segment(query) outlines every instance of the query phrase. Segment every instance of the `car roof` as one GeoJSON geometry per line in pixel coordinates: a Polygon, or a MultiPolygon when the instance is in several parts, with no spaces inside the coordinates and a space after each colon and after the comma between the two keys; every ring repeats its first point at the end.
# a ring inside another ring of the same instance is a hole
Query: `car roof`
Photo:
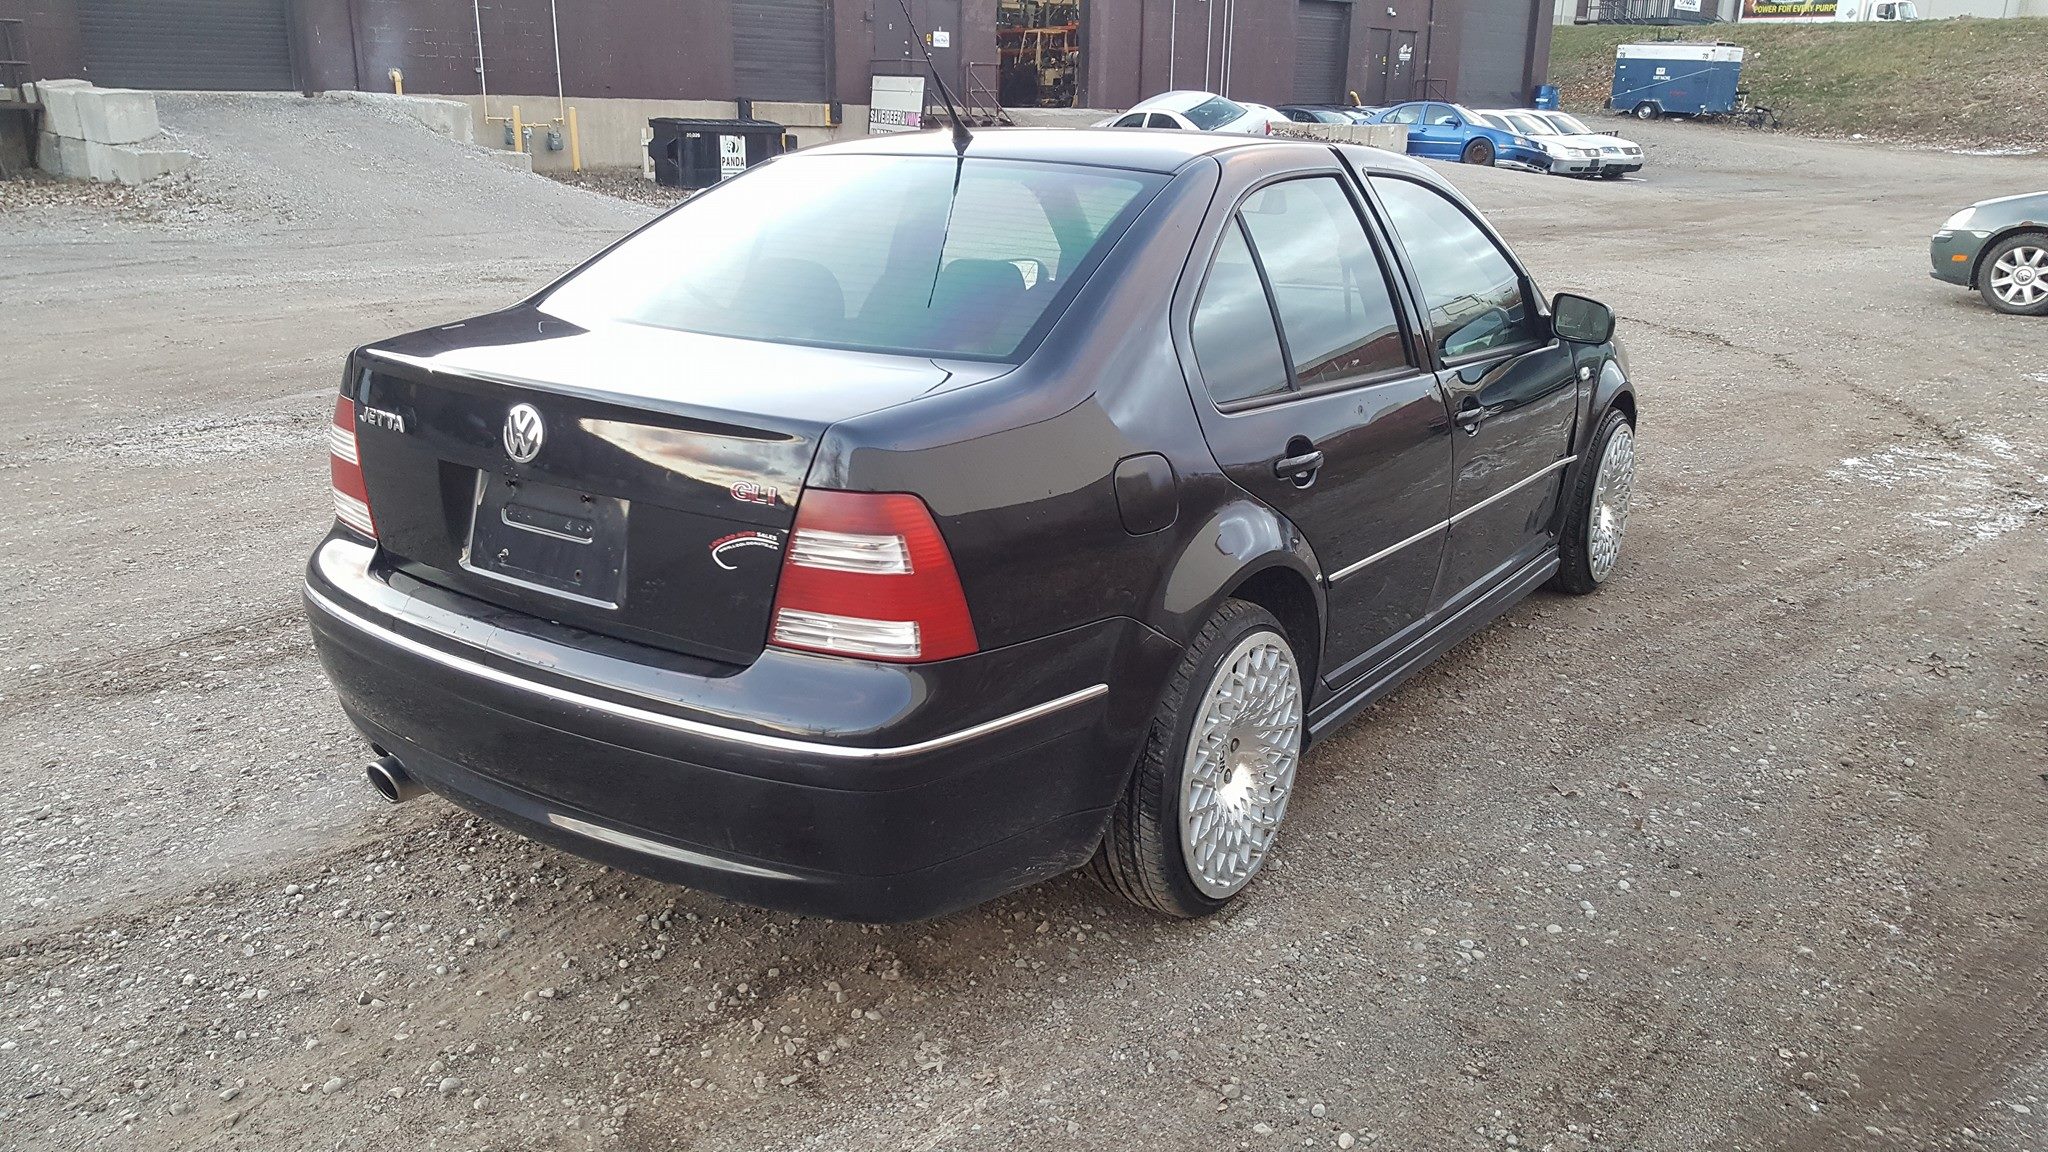
{"type": "MultiPolygon", "coordinates": [[[[1024,127],[976,129],[966,155],[975,158],[1113,167],[1170,174],[1201,157],[1250,148],[1329,148],[1328,143],[1296,139],[1203,132],[1137,131],[1132,129],[1024,127]]],[[[808,148],[794,155],[800,157],[860,154],[952,157],[954,153],[950,131],[922,131],[869,136],[808,148]]],[[[1380,170],[1422,175],[1433,182],[1437,179],[1425,166],[1407,156],[1359,146],[1344,146],[1355,162],[1380,170]]]]}
{"type": "MultiPolygon", "coordinates": [[[[1185,111],[1218,97],[1216,93],[1199,90],[1174,90],[1150,97],[1132,106],[1131,110],[1150,110],[1185,111]]],[[[1243,101],[1232,101],[1241,105],[1243,101]]]]}

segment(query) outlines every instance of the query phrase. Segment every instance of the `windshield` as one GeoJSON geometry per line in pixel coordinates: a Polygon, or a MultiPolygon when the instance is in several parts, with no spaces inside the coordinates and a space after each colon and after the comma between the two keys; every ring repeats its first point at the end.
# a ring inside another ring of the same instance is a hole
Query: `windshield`
{"type": "Polygon", "coordinates": [[[1556,112],[1542,113],[1544,119],[1556,126],[1558,130],[1566,134],[1581,135],[1595,134],[1584,123],[1567,114],[1556,112]]]}
{"type": "Polygon", "coordinates": [[[1518,113],[1503,113],[1515,129],[1527,135],[1556,135],[1559,131],[1541,117],[1518,113]]]}
{"type": "Polygon", "coordinates": [[[1214,97],[1181,114],[1198,128],[1209,132],[1247,115],[1246,109],[1230,100],[1220,97],[1214,97]]]}
{"type": "Polygon", "coordinates": [[[1077,286],[1165,178],[1110,169],[970,159],[961,168],[955,201],[955,158],[843,155],[777,160],[688,201],[551,291],[540,303],[542,311],[583,327],[623,321],[736,338],[909,354],[1006,360],[1018,356],[1059,314],[1077,286]]]}

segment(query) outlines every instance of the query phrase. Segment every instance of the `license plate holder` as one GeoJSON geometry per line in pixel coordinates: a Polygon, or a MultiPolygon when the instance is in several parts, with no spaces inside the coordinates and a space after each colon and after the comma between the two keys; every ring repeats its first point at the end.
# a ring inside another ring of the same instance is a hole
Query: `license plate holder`
{"type": "Polygon", "coordinates": [[[470,533],[461,566],[475,574],[604,608],[617,609],[622,591],[629,502],[621,498],[590,494],[563,487],[479,472],[470,533]]]}

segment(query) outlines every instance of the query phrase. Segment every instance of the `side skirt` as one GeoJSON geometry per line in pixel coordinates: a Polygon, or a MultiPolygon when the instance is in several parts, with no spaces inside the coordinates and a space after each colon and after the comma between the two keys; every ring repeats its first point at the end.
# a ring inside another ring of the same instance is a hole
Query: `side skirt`
{"type": "Polygon", "coordinates": [[[1482,596],[1435,625],[1358,682],[1336,693],[1309,711],[1309,741],[1311,745],[1336,731],[1369,705],[1393,691],[1399,685],[1449,649],[1484,628],[1552,576],[1561,564],[1553,547],[1482,596]]]}

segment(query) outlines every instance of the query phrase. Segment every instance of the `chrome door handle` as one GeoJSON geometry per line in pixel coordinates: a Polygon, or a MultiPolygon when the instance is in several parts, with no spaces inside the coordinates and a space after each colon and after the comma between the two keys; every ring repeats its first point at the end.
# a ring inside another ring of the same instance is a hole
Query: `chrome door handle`
{"type": "Polygon", "coordinates": [[[1324,461],[1324,453],[1318,449],[1278,459],[1273,466],[1273,473],[1277,479],[1288,480],[1300,485],[1312,479],[1315,472],[1319,470],[1324,461]]]}

